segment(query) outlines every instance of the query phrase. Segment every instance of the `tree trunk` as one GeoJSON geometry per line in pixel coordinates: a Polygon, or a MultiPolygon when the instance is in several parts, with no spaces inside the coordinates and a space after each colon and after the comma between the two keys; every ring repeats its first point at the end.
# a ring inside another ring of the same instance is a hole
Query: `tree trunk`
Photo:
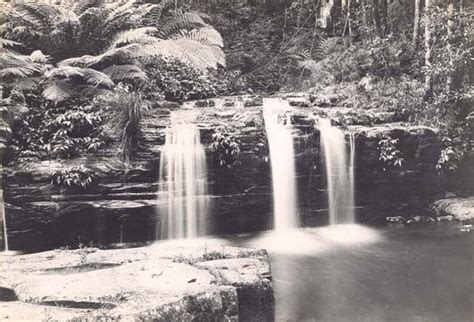
{"type": "Polygon", "coordinates": [[[413,46],[416,47],[418,42],[419,33],[420,19],[420,4],[421,6],[420,0],[415,0],[415,10],[414,23],[413,36],[412,43],[413,41],[413,46]]]}
{"type": "Polygon", "coordinates": [[[378,0],[372,0],[372,4],[373,16],[374,26],[378,35],[381,36],[381,32],[380,19],[379,11],[378,0]]]}
{"type": "Polygon", "coordinates": [[[387,33],[389,29],[388,26],[388,15],[387,0],[379,0],[379,8],[380,24],[380,28],[382,35],[388,34],[387,33]]]}
{"type": "Polygon", "coordinates": [[[454,31],[454,19],[455,11],[454,0],[449,0],[448,6],[447,13],[448,11],[447,33],[448,37],[447,50],[450,56],[448,72],[447,76],[446,89],[448,93],[452,90],[453,86],[453,82],[455,70],[452,54],[452,42],[454,31]]]}
{"type": "Polygon", "coordinates": [[[428,100],[432,95],[433,86],[432,71],[431,72],[432,64],[432,39],[431,30],[432,26],[431,15],[431,0],[425,0],[425,100],[428,100]]]}

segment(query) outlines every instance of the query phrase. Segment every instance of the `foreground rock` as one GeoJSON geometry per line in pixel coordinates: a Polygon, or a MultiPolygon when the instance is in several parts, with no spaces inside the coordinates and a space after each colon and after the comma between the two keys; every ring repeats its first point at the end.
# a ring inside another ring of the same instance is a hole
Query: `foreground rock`
{"type": "Polygon", "coordinates": [[[432,204],[431,209],[439,216],[453,216],[455,220],[464,221],[470,221],[474,220],[474,196],[464,198],[454,198],[444,199],[438,200],[432,204]]]}
{"type": "Polygon", "coordinates": [[[169,243],[141,248],[121,250],[100,250],[93,248],[53,251],[38,254],[1,258],[0,275],[0,321],[37,320],[83,321],[104,320],[134,321],[139,320],[168,321],[272,321],[274,313],[274,302],[270,268],[266,252],[218,245],[212,246],[200,244],[178,246],[169,243]]]}

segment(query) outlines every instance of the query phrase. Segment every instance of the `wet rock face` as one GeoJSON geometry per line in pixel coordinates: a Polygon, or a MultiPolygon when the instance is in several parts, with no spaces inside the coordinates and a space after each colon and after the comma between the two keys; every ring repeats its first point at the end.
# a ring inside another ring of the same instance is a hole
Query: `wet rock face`
{"type": "Polygon", "coordinates": [[[266,252],[219,245],[155,245],[143,248],[104,251],[93,248],[85,248],[74,251],[54,251],[31,255],[6,258],[0,268],[0,321],[34,320],[45,320],[49,317],[59,321],[105,320],[201,321],[258,321],[274,321],[274,301],[270,267],[266,252]],[[226,258],[216,261],[209,254],[220,257],[226,258]]]}
{"type": "MultiPolygon", "coordinates": [[[[70,246],[74,247],[90,243],[101,246],[119,243],[152,241],[160,238],[160,219],[157,209],[160,151],[165,139],[165,129],[170,124],[169,116],[172,109],[160,108],[149,110],[143,120],[141,137],[136,154],[128,168],[115,158],[117,148],[113,145],[96,156],[59,162],[51,161],[30,165],[22,169],[12,169],[4,179],[5,202],[11,249],[42,250],[70,246]],[[59,188],[50,184],[51,173],[58,169],[74,167],[83,164],[95,171],[97,179],[94,185],[85,190],[59,188]]],[[[196,108],[195,121],[201,130],[201,139],[207,150],[208,179],[212,213],[211,234],[226,234],[272,229],[272,195],[270,165],[268,158],[268,146],[262,114],[261,97],[250,96],[232,99],[228,98],[213,101],[214,108],[196,108]],[[223,127],[241,142],[240,164],[232,167],[220,166],[209,149],[214,131],[223,127]]],[[[433,129],[391,121],[391,115],[381,115],[369,110],[362,113],[363,117],[345,126],[356,138],[355,182],[356,188],[356,216],[360,222],[385,222],[386,217],[419,215],[436,197],[447,181],[436,173],[435,166],[441,147],[436,133],[433,129]],[[385,135],[399,140],[397,146],[406,162],[403,166],[384,170],[379,158],[378,143],[385,135]],[[378,123],[370,126],[366,123],[378,123]]],[[[317,117],[330,117],[336,125],[342,119],[356,115],[353,109],[344,115],[344,109],[333,107],[306,107],[311,98],[298,94],[287,97],[295,109],[290,117],[294,125],[298,199],[298,205],[302,224],[310,226],[328,224],[327,184],[322,152],[319,145],[319,132],[315,127],[317,117]]],[[[472,168],[461,177],[468,185],[473,183],[472,168]]]]}

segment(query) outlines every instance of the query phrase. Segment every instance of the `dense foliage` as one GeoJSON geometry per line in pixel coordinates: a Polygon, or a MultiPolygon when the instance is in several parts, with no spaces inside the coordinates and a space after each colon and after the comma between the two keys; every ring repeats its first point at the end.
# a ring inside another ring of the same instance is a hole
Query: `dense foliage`
{"type": "MultiPolygon", "coordinates": [[[[439,129],[445,143],[436,167],[440,171],[456,169],[456,163],[471,150],[473,118],[472,101],[473,59],[472,53],[474,20],[471,5],[460,1],[421,0],[418,12],[411,1],[320,1],[296,0],[247,3],[231,2],[220,4],[198,1],[136,1],[130,0],[105,5],[100,1],[82,1],[73,6],[55,5],[18,4],[1,16],[0,39],[0,77],[6,113],[2,112],[2,143],[12,136],[9,160],[28,161],[59,157],[64,158],[95,151],[111,141],[120,141],[120,156],[128,161],[137,140],[142,109],[162,100],[181,101],[237,94],[284,91],[309,91],[315,105],[343,106],[354,110],[373,109],[395,112],[397,120],[432,126],[439,129]]],[[[380,147],[387,161],[401,163],[400,156],[392,156],[394,142],[387,138],[380,147]]],[[[217,147],[230,138],[223,134],[216,141],[217,147]]],[[[220,158],[227,164],[225,152],[220,158]]]]}

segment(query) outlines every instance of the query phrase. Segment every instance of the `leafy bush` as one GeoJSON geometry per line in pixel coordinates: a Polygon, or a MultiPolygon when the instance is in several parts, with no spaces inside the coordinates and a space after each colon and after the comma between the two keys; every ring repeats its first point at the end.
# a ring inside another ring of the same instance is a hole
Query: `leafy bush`
{"type": "Polygon", "coordinates": [[[202,99],[214,97],[218,94],[217,90],[209,75],[205,72],[196,69],[190,66],[188,66],[177,60],[171,60],[160,58],[156,59],[144,61],[144,65],[150,80],[145,88],[145,92],[153,94],[157,91],[161,92],[162,97],[171,101],[182,101],[196,99],[202,99]]]}
{"type": "Polygon", "coordinates": [[[385,171],[389,168],[393,168],[397,166],[402,168],[403,163],[405,163],[402,152],[397,149],[397,145],[400,139],[393,139],[389,136],[388,136],[381,139],[378,144],[379,155],[379,159],[383,165],[383,171],[385,171]]]}
{"type": "Polygon", "coordinates": [[[83,152],[95,152],[105,145],[106,137],[102,130],[103,119],[100,111],[91,104],[79,101],[72,101],[59,104],[51,104],[37,94],[27,94],[25,103],[28,109],[22,116],[14,121],[12,126],[13,132],[11,144],[9,148],[10,159],[23,163],[49,158],[69,158],[78,155],[83,152]]]}
{"type": "Polygon", "coordinates": [[[216,162],[221,166],[225,166],[231,168],[232,166],[240,164],[239,158],[240,156],[240,143],[238,139],[223,128],[218,128],[212,137],[213,143],[209,146],[214,155],[216,162]]]}
{"type": "Polygon", "coordinates": [[[458,167],[458,163],[462,160],[465,152],[458,147],[453,146],[449,146],[441,150],[439,158],[436,165],[436,168],[440,174],[445,171],[450,172],[455,171],[458,167]]]}
{"type": "Polygon", "coordinates": [[[81,166],[74,168],[63,170],[59,170],[53,173],[52,176],[51,184],[64,187],[81,187],[82,189],[86,189],[95,181],[95,176],[94,172],[81,165],[81,166]]]}

